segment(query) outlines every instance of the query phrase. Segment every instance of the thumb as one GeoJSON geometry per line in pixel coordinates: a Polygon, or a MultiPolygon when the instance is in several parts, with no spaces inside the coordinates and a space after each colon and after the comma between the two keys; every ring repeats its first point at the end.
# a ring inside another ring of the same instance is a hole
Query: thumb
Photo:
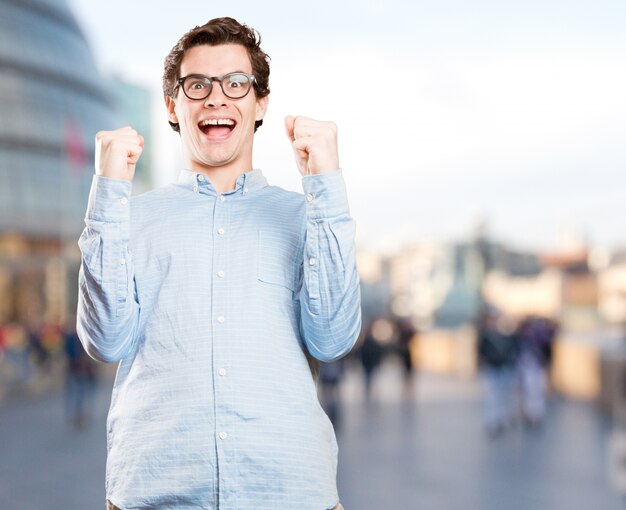
{"type": "Polygon", "coordinates": [[[127,158],[128,164],[132,165],[136,165],[140,158],[143,151],[144,145],[144,139],[142,135],[138,135],[138,143],[133,147],[129,149],[127,158]]]}
{"type": "Polygon", "coordinates": [[[285,125],[286,131],[288,138],[293,142],[295,139],[294,134],[295,118],[290,115],[285,117],[285,125]]]}

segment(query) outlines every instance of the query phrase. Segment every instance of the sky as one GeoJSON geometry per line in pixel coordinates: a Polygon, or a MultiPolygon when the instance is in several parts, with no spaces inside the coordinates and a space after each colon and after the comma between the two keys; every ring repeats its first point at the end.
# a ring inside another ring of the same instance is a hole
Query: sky
{"type": "Polygon", "coordinates": [[[153,90],[153,150],[157,186],[172,181],[182,164],[178,137],[168,127],[160,89],[163,59],[184,32],[217,16],[231,16],[261,31],[264,50],[272,57],[269,112],[255,139],[254,166],[262,169],[270,183],[301,192],[300,178],[283,127],[284,116],[291,114],[335,121],[339,126],[340,162],[347,184],[352,213],[358,224],[358,241],[362,246],[389,251],[412,242],[447,242],[468,240],[477,224],[484,224],[490,237],[518,250],[554,251],[577,245],[583,239],[592,247],[626,248],[626,3],[622,0],[475,0],[364,0],[300,2],[280,1],[135,0],[125,1],[67,0],[89,42],[101,72],[116,75],[153,90]]]}

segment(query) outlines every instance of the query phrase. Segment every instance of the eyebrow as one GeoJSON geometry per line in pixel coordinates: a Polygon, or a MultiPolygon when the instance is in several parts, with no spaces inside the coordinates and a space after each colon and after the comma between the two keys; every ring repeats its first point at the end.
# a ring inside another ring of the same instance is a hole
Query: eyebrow
{"type": "MultiPolygon", "coordinates": [[[[223,76],[234,73],[251,74],[252,74],[252,71],[248,72],[249,71],[237,70],[233,70],[235,71],[230,71],[220,76],[223,76]]],[[[193,75],[197,75],[209,77],[214,77],[217,75],[211,75],[199,72],[190,72],[185,75],[188,76],[193,75]]]]}

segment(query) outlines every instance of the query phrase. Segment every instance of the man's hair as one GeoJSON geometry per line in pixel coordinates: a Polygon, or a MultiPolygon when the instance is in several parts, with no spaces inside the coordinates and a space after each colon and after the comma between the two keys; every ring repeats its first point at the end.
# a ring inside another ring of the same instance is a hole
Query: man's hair
{"type": "MultiPolygon", "coordinates": [[[[270,70],[269,65],[270,57],[260,48],[261,36],[257,31],[229,17],[213,19],[201,26],[197,26],[184,34],[171,50],[165,59],[162,85],[164,96],[175,97],[177,92],[180,66],[186,51],[191,48],[202,45],[240,44],[246,48],[252,65],[252,72],[255,77],[254,84],[254,91],[258,99],[270,95],[269,78],[270,70]]],[[[174,131],[180,132],[179,123],[168,122],[174,131]]],[[[263,121],[259,120],[255,122],[255,131],[262,125],[263,121]]]]}

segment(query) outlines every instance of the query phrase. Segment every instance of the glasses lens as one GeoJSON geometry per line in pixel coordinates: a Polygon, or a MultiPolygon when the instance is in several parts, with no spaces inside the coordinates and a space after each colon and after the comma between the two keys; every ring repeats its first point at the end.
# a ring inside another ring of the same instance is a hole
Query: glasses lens
{"type": "Polygon", "coordinates": [[[231,98],[240,98],[246,95],[249,91],[252,83],[250,78],[248,75],[241,73],[232,73],[223,77],[222,84],[223,91],[225,95],[231,98]]]}
{"type": "Polygon", "coordinates": [[[185,79],[184,84],[184,89],[185,93],[189,98],[196,99],[203,99],[209,95],[211,86],[211,82],[207,78],[200,76],[190,76],[185,79]]]}

